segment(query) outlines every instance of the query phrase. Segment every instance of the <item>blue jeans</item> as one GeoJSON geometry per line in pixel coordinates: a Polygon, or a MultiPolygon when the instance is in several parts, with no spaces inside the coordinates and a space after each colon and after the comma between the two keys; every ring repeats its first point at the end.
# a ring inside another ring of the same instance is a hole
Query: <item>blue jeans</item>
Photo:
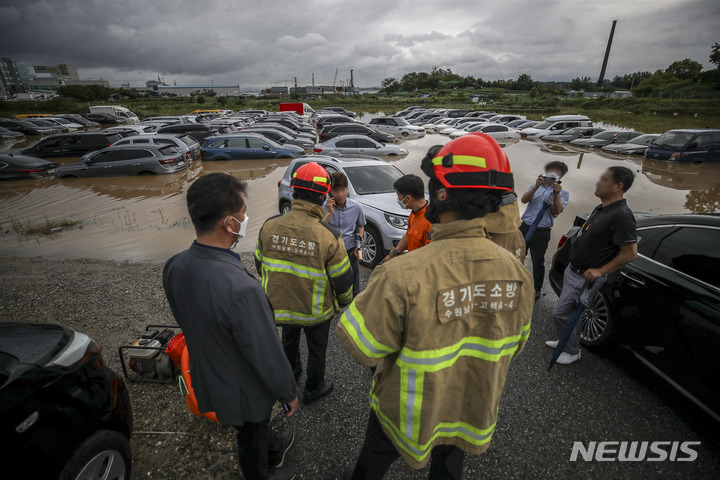
{"type": "Polygon", "coordinates": [[[353,295],[354,297],[358,295],[360,290],[359,267],[360,269],[359,259],[354,255],[355,248],[346,251],[347,253],[354,276],[353,291],[353,295]]]}

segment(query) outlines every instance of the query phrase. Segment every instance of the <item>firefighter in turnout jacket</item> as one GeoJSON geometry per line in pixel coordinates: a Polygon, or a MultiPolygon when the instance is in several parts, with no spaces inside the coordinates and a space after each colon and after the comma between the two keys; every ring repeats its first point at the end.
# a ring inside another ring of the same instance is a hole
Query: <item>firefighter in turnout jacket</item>
{"type": "Polygon", "coordinates": [[[293,199],[290,213],[268,219],[260,231],[255,252],[256,267],[262,278],[262,284],[273,308],[276,323],[282,326],[282,345],[298,381],[302,371],[299,347],[301,334],[304,330],[308,348],[307,378],[303,403],[311,403],[330,393],[333,388],[333,380],[325,378],[325,365],[327,345],[331,320],[339,310],[339,305],[347,306],[352,300],[353,274],[342,237],[339,232],[329,225],[321,221],[325,214],[322,204],[331,187],[330,177],[326,170],[314,161],[300,167],[292,177],[293,199]]]}
{"type": "Polygon", "coordinates": [[[342,345],[359,363],[377,367],[370,392],[371,411],[364,444],[354,470],[346,469],[345,478],[359,479],[380,478],[400,455],[414,469],[422,468],[432,457],[430,478],[461,478],[464,453],[481,454],[487,449],[496,425],[500,400],[510,362],[519,354],[529,337],[534,291],[532,277],[514,255],[488,238],[485,216],[499,211],[503,195],[513,190],[513,178],[507,157],[494,139],[483,133],[471,133],[448,143],[434,155],[430,151],[423,161],[422,169],[429,177],[430,204],[426,215],[432,223],[432,243],[375,269],[367,287],[343,314],[336,330],[342,345]]]}

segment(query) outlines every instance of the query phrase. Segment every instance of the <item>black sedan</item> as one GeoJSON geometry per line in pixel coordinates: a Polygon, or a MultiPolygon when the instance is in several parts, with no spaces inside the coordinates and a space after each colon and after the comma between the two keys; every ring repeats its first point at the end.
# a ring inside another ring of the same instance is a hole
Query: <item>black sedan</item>
{"type": "Polygon", "coordinates": [[[57,129],[50,127],[45,127],[39,126],[26,120],[0,119],[0,127],[27,135],[48,135],[56,133],[57,129]]]}
{"type": "MultiPolygon", "coordinates": [[[[611,276],[582,316],[581,345],[603,351],[620,344],[645,366],[657,374],[716,420],[720,420],[720,288],[720,215],[637,215],[638,258],[611,276]]],[[[574,227],[563,237],[553,258],[549,278],[552,287],[559,294],[562,288],[563,274],[569,261],[570,242],[565,240],[575,235],[587,216],[576,217],[574,227]]]]}
{"type": "Polygon", "coordinates": [[[395,139],[394,135],[381,132],[379,132],[365,125],[357,123],[343,123],[339,124],[332,124],[325,127],[319,134],[319,142],[322,143],[332,138],[342,135],[365,135],[378,142],[383,143],[392,143],[395,139]]]}
{"type": "Polygon", "coordinates": [[[576,139],[584,138],[588,138],[604,131],[604,128],[594,127],[573,127],[575,128],[570,128],[557,133],[552,134],[541,137],[543,141],[561,143],[570,142],[576,139]]]}
{"type": "Polygon", "coordinates": [[[0,325],[0,436],[3,440],[3,468],[7,475],[17,478],[108,479],[129,479],[131,471],[131,454],[129,439],[133,429],[130,401],[124,381],[104,365],[100,347],[90,336],[55,325],[7,323],[0,325]]]}
{"type": "Polygon", "coordinates": [[[24,134],[20,132],[10,130],[4,127],[0,127],[0,142],[17,142],[25,140],[26,138],[24,134]]]}
{"type": "Polygon", "coordinates": [[[25,155],[13,154],[0,154],[0,179],[7,180],[40,178],[53,173],[54,169],[58,167],[59,163],[25,155]]]}

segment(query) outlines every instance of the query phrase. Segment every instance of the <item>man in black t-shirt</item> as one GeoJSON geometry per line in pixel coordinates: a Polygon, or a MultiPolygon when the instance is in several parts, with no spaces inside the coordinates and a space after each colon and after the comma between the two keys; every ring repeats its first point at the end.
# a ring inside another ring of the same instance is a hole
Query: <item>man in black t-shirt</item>
{"type": "MultiPolygon", "coordinates": [[[[570,263],[564,272],[563,287],[554,314],[558,335],[562,334],[575,309],[575,300],[579,297],[586,285],[610,273],[618,270],[635,259],[637,255],[637,242],[635,217],[623,197],[632,185],[634,178],[633,172],[625,167],[613,166],[603,173],[596,186],[595,195],[601,200],[601,204],[597,206],[576,236],[570,239],[571,244],[570,263]]],[[[580,359],[580,342],[581,322],[578,322],[563,351],[557,360],[558,364],[570,364],[580,359]]],[[[554,340],[545,342],[547,346],[554,349],[558,342],[554,340]]]]}

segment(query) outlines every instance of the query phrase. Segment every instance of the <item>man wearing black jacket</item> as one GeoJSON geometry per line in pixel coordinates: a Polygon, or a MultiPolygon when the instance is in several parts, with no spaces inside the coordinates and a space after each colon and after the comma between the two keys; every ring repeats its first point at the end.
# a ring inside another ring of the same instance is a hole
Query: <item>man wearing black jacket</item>
{"type": "Polygon", "coordinates": [[[277,400],[289,405],[288,417],[298,410],[298,388],[279,339],[272,309],[261,285],[231,249],[245,233],[248,220],[244,198],[246,183],[227,174],[216,173],[205,176],[195,181],[188,191],[187,198],[189,213],[198,237],[189,249],[174,256],[166,263],[163,273],[163,284],[173,315],[185,334],[192,372],[192,381],[199,409],[203,412],[215,412],[220,423],[237,428],[238,456],[243,473],[246,479],[295,479],[294,469],[283,465],[286,454],[293,442],[293,433],[289,429],[279,436],[270,432],[269,423],[272,408],[277,400]]]}

